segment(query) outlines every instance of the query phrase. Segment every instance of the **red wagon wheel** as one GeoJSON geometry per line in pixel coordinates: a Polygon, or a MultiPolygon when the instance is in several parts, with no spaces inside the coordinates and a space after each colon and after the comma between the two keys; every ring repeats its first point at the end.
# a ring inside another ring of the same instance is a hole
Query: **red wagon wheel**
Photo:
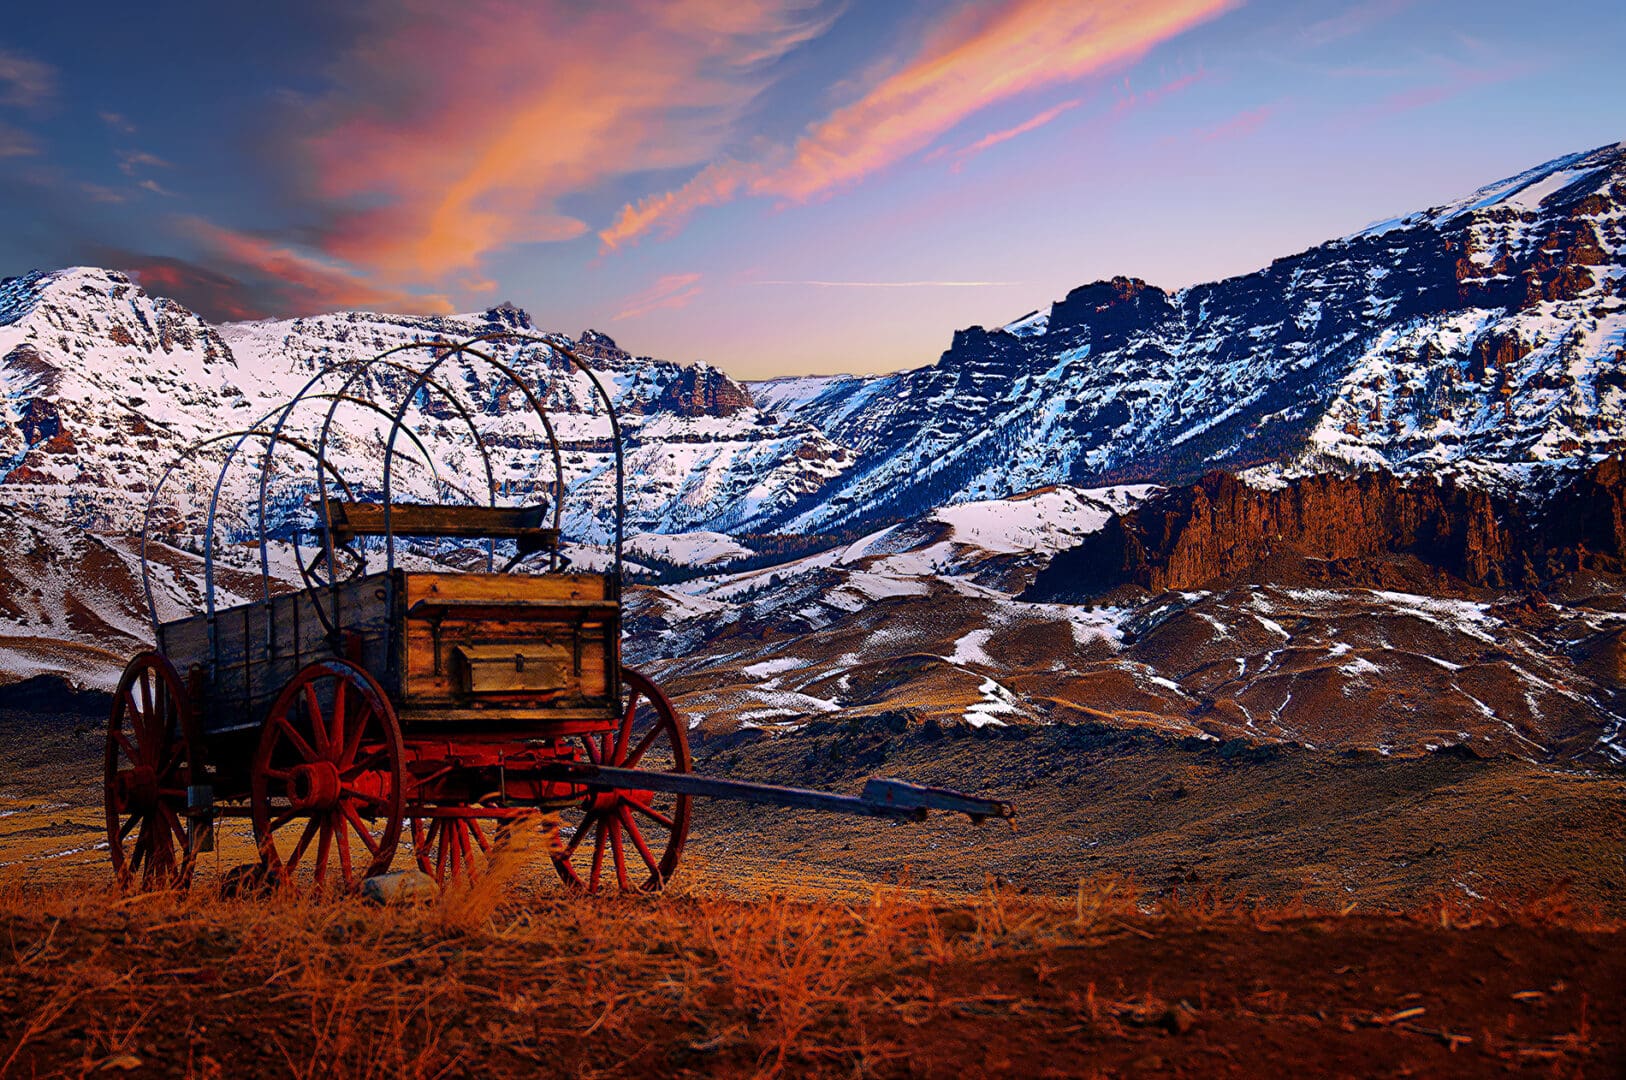
{"type": "Polygon", "coordinates": [[[509,824],[488,818],[481,822],[482,807],[478,805],[456,806],[420,807],[411,818],[413,847],[419,869],[444,885],[448,878],[460,876],[472,879],[483,873],[489,864],[492,851],[509,824]]]}
{"type": "Polygon", "coordinates": [[[263,863],[274,880],[289,881],[304,868],[317,889],[327,884],[330,866],[336,865],[341,886],[352,890],[365,878],[385,871],[393,860],[401,831],[404,790],[403,748],[398,719],[383,690],[365,670],[347,661],[334,659],[314,663],[301,670],[279,695],[264,721],[251,775],[252,819],[263,863]]]}
{"type": "MultiPolygon", "coordinates": [[[[606,863],[610,864],[616,885],[623,891],[661,889],[672,877],[684,847],[690,820],[691,797],[656,792],[611,790],[590,793],[574,812],[566,812],[564,847],[554,857],[554,865],[565,883],[598,893],[604,883],[606,863]]],[[[669,699],[647,676],[624,667],[621,674],[625,702],[619,726],[601,734],[580,737],[587,760],[595,764],[676,773],[693,771],[685,731],[669,699]]]]}
{"type": "Polygon", "coordinates": [[[104,788],[109,850],[119,883],[126,888],[139,879],[141,889],[185,887],[189,884],[195,860],[186,825],[186,797],[193,773],[195,733],[184,687],[173,666],[159,653],[148,651],[133,657],[118,685],[110,715],[105,755],[104,788]]]}

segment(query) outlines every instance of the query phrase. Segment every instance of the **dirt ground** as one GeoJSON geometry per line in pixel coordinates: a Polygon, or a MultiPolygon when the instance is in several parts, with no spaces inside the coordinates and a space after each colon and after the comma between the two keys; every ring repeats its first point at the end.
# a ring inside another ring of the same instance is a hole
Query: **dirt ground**
{"type": "Polygon", "coordinates": [[[697,766],[710,773],[852,790],[871,773],[949,784],[1016,800],[1017,827],[944,818],[919,827],[702,803],[680,880],[665,897],[581,898],[560,892],[540,851],[516,852],[481,885],[420,909],[370,907],[352,899],[221,901],[213,889],[222,867],[205,865],[191,897],[117,895],[100,843],[99,724],[11,712],[0,722],[0,1076],[581,1076],[640,1075],[1019,1076],[1497,1075],[1624,1076],[1626,779],[1439,754],[1404,760],[1181,743],[1081,727],[1016,738],[934,738],[871,727],[811,729],[797,738],[699,746],[697,766]]]}

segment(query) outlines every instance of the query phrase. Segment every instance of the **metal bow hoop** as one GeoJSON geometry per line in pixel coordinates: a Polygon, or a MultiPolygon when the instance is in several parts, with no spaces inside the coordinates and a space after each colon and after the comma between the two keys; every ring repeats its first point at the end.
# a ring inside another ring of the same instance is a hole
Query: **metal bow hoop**
{"type": "MultiPolygon", "coordinates": [[[[349,486],[333,467],[323,462],[315,447],[303,440],[257,426],[251,428],[227,432],[199,440],[184,448],[170,464],[151,489],[143,512],[140,551],[143,590],[154,641],[159,643],[160,626],[153,593],[149,549],[152,515],[158,496],[176,471],[199,452],[212,445],[234,439],[232,453],[250,438],[266,439],[269,443],[284,442],[311,458],[334,475],[337,482],[348,492],[349,486]]],[[[218,476],[211,502],[209,523],[205,531],[205,557],[206,597],[212,627],[213,539],[213,524],[215,507],[220,487],[218,476]]]]}
{"type": "MultiPolygon", "coordinates": [[[[469,346],[484,339],[477,338],[459,345],[441,341],[413,343],[390,351],[394,352],[409,348],[432,348],[437,354],[425,368],[414,373],[417,377],[398,405],[386,447],[384,470],[384,522],[388,567],[393,570],[395,562],[394,539],[391,519],[394,443],[411,403],[426,386],[436,385],[431,378],[435,370],[451,356],[467,354],[484,360],[507,378],[522,392],[541,423],[549,443],[555,468],[554,491],[554,521],[556,531],[561,523],[565,488],[561,448],[550,419],[541,401],[511,367],[469,346]]],[[[333,519],[325,472],[318,470],[318,489],[323,525],[324,554],[330,569],[334,564],[333,519]]],[[[318,452],[324,460],[337,406],[336,401],[325,418],[317,444],[318,452]]],[[[387,353],[368,361],[363,361],[347,377],[339,393],[347,393],[354,382],[385,357],[387,353]]],[[[490,473],[489,457],[482,438],[476,429],[473,435],[487,463],[490,505],[495,506],[496,484],[490,473]]],[[[336,579],[330,582],[332,626],[339,622],[340,584],[336,579]]],[[[494,541],[488,549],[488,571],[494,567],[494,541]]]]}
{"type": "MultiPolygon", "coordinates": [[[[324,369],[311,378],[281,410],[274,429],[279,433],[296,406],[308,397],[334,398],[334,402],[324,423],[324,440],[319,442],[320,458],[325,461],[325,433],[339,400],[363,400],[359,396],[347,394],[355,373],[348,377],[341,389],[331,394],[311,395],[311,391],[325,378],[354,366],[363,371],[379,364],[416,377],[417,370],[392,358],[397,353],[422,348],[452,348],[452,343],[437,339],[403,344],[376,356],[324,369]]],[[[263,459],[258,505],[259,549],[262,580],[262,593],[269,612],[271,574],[270,574],[266,511],[272,462],[275,446],[273,442],[263,459]]],[[[494,501],[494,473],[487,449],[470,412],[450,389],[437,383],[433,386],[450,402],[467,425],[484,465],[490,497],[494,501]]],[[[386,416],[392,415],[369,400],[367,406],[386,416]]],[[[318,482],[320,487],[325,470],[318,469],[318,482]]]]}
{"type": "MultiPolygon", "coordinates": [[[[553,353],[566,359],[589,380],[604,407],[611,428],[616,468],[615,546],[614,572],[618,579],[622,573],[625,510],[624,487],[624,452],[621,431],[613,400],[595,371],[571,348],[547,337],[511,331],[501,331],[475,337],[464,343],[463,348],[482,343],[499,342],[529,343],[545,346],[553,353]]],[[[561,478],[560,501],[555,513],[555,527],[558,527],[563,491],[561,478]]],[[[555,455],[560,454],[555,441],[555,455]]]]}

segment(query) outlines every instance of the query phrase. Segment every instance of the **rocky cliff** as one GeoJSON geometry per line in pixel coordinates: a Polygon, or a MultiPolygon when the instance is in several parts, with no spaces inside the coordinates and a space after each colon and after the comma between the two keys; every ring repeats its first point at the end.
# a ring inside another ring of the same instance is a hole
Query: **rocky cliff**
{"type": "Polygon", "coordinates": [[[1626,464],[1614,456],[1569,479],[1538,504],[1489,492],[1449,478],[1404,480],[1384,471],[1353,476],[1315,475],[1260,489],[1226,473],[1210,473],[1191,485],[1166,490],[1134,510],[1116,516],[1076,546],[1057,554],[1023,597],[1032,600],[1086,600],[1127,584],[1156,592],[1196,589],[1247,574],[1257,578],[1258,563],[1280,554],[1354,563],[1343,572],[1356,581],[1363,577],[1361,561],[1389,555],[1407,555],[1468,585],[1540,589],[1564,574],[1580,571],[1619,574],[1626,551],[1626,464]]]}

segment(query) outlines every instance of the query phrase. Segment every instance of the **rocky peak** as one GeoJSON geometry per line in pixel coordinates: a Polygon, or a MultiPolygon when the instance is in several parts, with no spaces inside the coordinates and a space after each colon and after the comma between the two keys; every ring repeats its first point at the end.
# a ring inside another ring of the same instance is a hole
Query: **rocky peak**
{"type": "Polygon", "coordinates": [[[521,330],[535,330],[535,325],[528,312],[509,301],[504,301],[484,313],[486,322],[496,329],[521,330]]]}
{"type": "Polygon", "coordinates": [[[1053,304],[1048,322],[1048,334],[1055,335],[1082,328],[1089,329],[1092,348],[1098,352],[1122,344],[1132,329],[1151,324],[1173,312],[1168,293],[1139,279],[1119,276],[1106,281],[1097,281],[1071,290],[1065,298],[1053,304]]]}
{"type": "Polygon", "coordinates": [[[658,404],[681,415],[693,417],[706,415],[725,417],[754,407],[751,396],[744,387],[719,370],[702,362],[683,368],[666,386],[658,400],[658,404]]]}

